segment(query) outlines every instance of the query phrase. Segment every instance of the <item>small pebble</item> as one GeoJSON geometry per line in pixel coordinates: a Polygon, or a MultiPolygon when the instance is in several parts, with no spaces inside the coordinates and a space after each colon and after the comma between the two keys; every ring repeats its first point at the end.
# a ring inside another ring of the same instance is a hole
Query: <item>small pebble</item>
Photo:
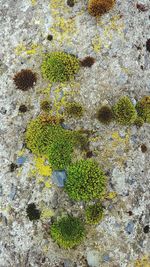
{"type": "Polygon", "coordinates": [[[146,225],[143,229],[144,233],[149,233],[149,225],[146,225]]]}

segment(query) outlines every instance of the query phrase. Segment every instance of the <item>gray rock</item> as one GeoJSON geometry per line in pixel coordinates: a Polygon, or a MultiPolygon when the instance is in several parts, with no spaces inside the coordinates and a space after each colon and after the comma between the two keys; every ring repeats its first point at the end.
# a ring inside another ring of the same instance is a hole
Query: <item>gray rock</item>
{"type": "Polygon", "coordinates": [[[11,190],[11,191],[9,195],[10,200],[14,200],[17,190],[17,187],[13,184],[12,183],[11,190]]]}
{"type": "Polygon", "coordinates": [[[63,169],[63,171],[54,171],[52,174],[52,182],[58,186],[59,187],[64,187],[64,183],[67,177],[66,173],[63,169]]]}
{"type": "Polygon", "coordinates": [[[90,267],[100,267],[100,255],[99,251],[95,250],[89,250],[87,253],[87,260],[90,267]]]}

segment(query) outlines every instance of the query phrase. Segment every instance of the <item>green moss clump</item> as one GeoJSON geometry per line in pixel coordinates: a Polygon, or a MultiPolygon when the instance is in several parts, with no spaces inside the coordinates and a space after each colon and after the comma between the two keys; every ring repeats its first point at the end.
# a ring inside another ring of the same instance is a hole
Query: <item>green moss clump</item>
{"type": "Polygon", "coordinates": [[[73,78],[75,74],[79,71],[80,66],[79,61],[75,56],[68,54],[64,52],[54,52],[47,54],[42,64],[41,69],[44,78],[45,78],[51,81],[52,82],[64,82],[69,80],[73,78]]]}
{"type": "Polygon", "coordinates": [[[145,96],[137,103],[136,108],[138,115],[139,116],[145,121],[145,122],[150,123],[150,96],[145,96]]]}
{"type": "Polygon", "coordinates": [[[101,122],[105,124],[108,124],[112,121],[113,117],[113,113],[111,108],[107,105],[103,106],[99,109],[99,110],[97,114],[97,119],[101,122]]]}
{"type": "Polygon", "coordinates": [[[69,140],[72,139],[72,132],[68,130],[63,129],[59,124],[46,123],[42,123],[42,117],[38,116],[40,117],[38,117],[30,122],[27,128],[25,137],[27,148],[29,148],[34,154],[41,155],[49,155],[49,148],[52,144],[58,140],[64,139],[64,138],[69,140]]]}
{"type": "Polygon", "coordinates": [[[66,169],[67,166],[71,163],[73,150],[73,145],[72,141],[67,138],[64,137],[63,139],[59,139],[53,142],[53,143],[50,147],[48,153],[48,157],[50,164],[51,162],[52,169],[57,170],[62,170],[66,169]]]}
{"type": "Polygon", "coordinates": [[[86,159],[88,160],[82,160],[75,162],[77,163],[72,164],[68,167],[67,174],[67,179],[65,185],[65,189],[71,199],[79,201],[81,200],[86,201],[97,199],[100,199],[104,192],[106,184],[106,178],[103,171],[101,170],[96,162],[91,159],[86,159]]]}
{"type": "Polygon", "coordinates": [[[68,103],[65,109],[65,111],[68,116],[72,116],[73,117],[78,118],[82,117],[83,113],[83,109],[81,105],[79,103],[73,102],[69,102],[71,103],[68,103]]]}
{"type": "Polygon", "coordinates": [[[81,243],[82,239],[83,239],[85,234],[85,230],[83,224],[80,220],[81,219],[77,218],[70,216],[60,218],[56,223],[55,221],[51,227],[51,235],[54,241],[55,240],[58,244],[58,245],[66,249],[71,248],[81,243]]]}
{"type": "Polygon", "coordinates": [[[91,224],[95,224],[100,223],[98,222],[102,219],[103,215],[103,208],[101,204],[102,203],[97,203],[93,205],[90,205],[86,208],[85,213],[87,223],[91,224]]]}
{"type": "Polygon", "coordinates": [[[113,109],[115,117],[118,122],[123,125],[131,125],[135,120],[137,115],[136,110],[130,99],[126,96],[124,96],[120,98],[118,102],[114,105],[113,109]]]}

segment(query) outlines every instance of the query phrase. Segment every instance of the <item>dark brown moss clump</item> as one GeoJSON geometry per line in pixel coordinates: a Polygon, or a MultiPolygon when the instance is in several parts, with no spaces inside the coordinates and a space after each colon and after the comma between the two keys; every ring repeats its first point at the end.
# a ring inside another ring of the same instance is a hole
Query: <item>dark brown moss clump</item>
{"type": "Polygon", "coordinates": [[[99,110],[97,114],[97,119],[101,122],[105,124],[107,124],[111,122],[113,118],[113,114],[112,110],[109,106],[105,105],[107,106],[102,106],[99,110]]]}
{"type": "Polygon", "coordinates": [[[88,10],[90,14],[90,15],[95,16],[100,16],[109,11],[113,6],[115,2],[115,0],[89,0],[88,6],[88,10]]]}
{"type": "Polygon", "coordinates": [[[20,71],[21,72],[16,73],[13,79],[17,89],[19,89],[23,91],[26,91],[34,86],[37,80],[36,74],[34,73],[29,69],[24,69],[20,71]]]}
{"type": "Polygon", "coordinates": [[[36,220],[40,219],[40,215],[41,213],[36,207],[34,203],[30,203],[32,204],[29,204],[26,210],[27,214],[27,215],[32,222],[32,220],[36,220]]]}
{"type": "Polygon", "coordinates": [[[90,67],[95,63],[95,59],[92,57],[88,56],[86,57],[82,60],[81,61],[81,66],[86,67],[90,67]]]}
{"type": "Polygon", "coordinates": [[[27,107],[23,104],[21,106],[20,104],[19,111],[19,112],[24,113],[27,111],[27,107]]]}
{"type": "Polygon", "coordinates": [[[53,39],[53,35],[49,34],[47,37],[48,42],[49,41],[52,41],[53,39]]]}
{"type": "Polygon", "coordinates": [[[145,144],[143,144],[142,143],[141,148],[142,153],[145,153],[147,150],[147,148],[145,144]]]}
{"type": "Polygon", "coordinates": [[[69,7],[73,7],[74,5],[74,0],[67,0],[67,4],[69,7]]]}

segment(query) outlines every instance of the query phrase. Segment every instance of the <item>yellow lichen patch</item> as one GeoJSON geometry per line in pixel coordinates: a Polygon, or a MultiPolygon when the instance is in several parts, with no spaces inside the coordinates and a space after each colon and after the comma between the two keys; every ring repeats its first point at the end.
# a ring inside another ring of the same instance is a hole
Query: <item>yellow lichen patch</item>
{"type": "Polygon", "coordinates": [[[92,43],[92,44],[94,52],[98,53],[100,50],[102,45],[102,41],[99,35],[97,35],[93,38],[92,43]]]}
{"type": "Polygon", "coordinates": [[[43,208],[41,215],[41,219],[46,219],[51,218],[54,214],[54,213],[51,209],[45,208],[44,210],[43,208]]]}
{"type": "Polygon", "coordinates": [[[33,43],[29,46],[25,46],[25,45],[21,43],[22,44],[18,44],[18,45],[15,49],[15,53],[17,56],[21,56],[20,55],[24,57],[27,55],[34,55],[38,53],[38,54],[41,53],[42,53],[42,47],[40,45],[33,43]]]}
{"type": "Polygon", "coordinates": [[[21,150],[16,154],[20,157],[23,156],[25,152],[25,149],[21,149],[23,150],[21,150]]]}
{"type": "Polygon", "coordinates": [[[134,263],[129,264],[128,267],[150,267],[150,257],[148,255],[144,255],[141,259],[137,259],[134,263]]]}
{"type": "Polygon", "coordinates": [[[31,3],[33,6],[37,4],[37,0],[31,0],[31,3]]]}
{"type": "Polygon", "coordinates": [[[97,31],[95,36],[92,41],[93,50],[97,53],[99,52],[102,46],[102,44],[105,48],[109,48],[111,43],[113,42],[113,36],[117,34],[121,40],[122,39],[124,38],[123,29],[124,29],[124,25],[120,20],[120,16],[113,16],[108,22],[104,22],[104,20],[102,19],[97,19],[97,31]],[[100,30],[99,28],[100,25],[100,30]]]}
{"type": "Polygon", "coordinates": [[[35,167],[39,175],[44,176],[51,176],[52,172],[52,170],[50,166],[45,163],[45,158],[43,157],[36,157],[35,160],[35,167]]]}
{"type": "MultiPolygon", "coordinates": [[[[76,22],[76,17],[74,17],[70,18],[71,11],[66,4],[65,1],[59,0],[51,0],[50,3],[50,10],[53,20],[53,25],[50,29],[51,33],[53,34],[54,38],[60,45],[63,43],[71,44],[73,36],[75,35],[77,31],[76,22]]],[[[55,42],[54,41],[52,45],[55,46],[55,42]]]]}
{"type": "Polygon", "coordinates": [[[107,196],[106,194],[106,198],[111,200],[112,199],[113,199],[117,197],[117,193],[115,192],[109,192],[107,196]]]}

